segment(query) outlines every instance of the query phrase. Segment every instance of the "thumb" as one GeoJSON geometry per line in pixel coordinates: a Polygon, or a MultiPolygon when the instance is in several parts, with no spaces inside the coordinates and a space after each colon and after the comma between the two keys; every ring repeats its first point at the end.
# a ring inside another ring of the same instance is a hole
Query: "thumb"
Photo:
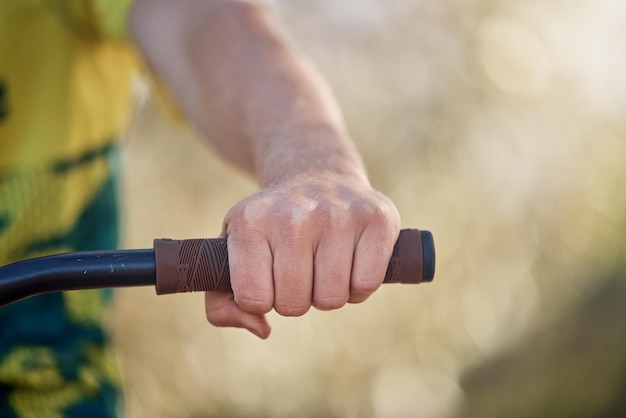
{"type": "Polygon", "coordinates": [[[232,292],[212,291],[214,292],[205,292],[205,305],[206,315],[208,322],[217,327],[229,327],[244,328],[252,333],[262,339],[268,338],[271,332],[271,327],[265,315],[261,314],[255,314],[242,310],[235,302],[232,292]]]}

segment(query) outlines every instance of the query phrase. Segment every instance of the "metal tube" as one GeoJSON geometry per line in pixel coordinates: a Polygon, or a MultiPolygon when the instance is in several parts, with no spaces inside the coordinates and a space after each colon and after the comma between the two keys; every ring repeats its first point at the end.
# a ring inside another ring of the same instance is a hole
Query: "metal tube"
{"type": "Polygon", "coordinates": [[[156,272],[154,250],[150,249],[145,250],[101,251],[73,253],[69,253],[31,259],[0,267],[0,307],[37,294],[69,290],[155,285],[156,272]]]}

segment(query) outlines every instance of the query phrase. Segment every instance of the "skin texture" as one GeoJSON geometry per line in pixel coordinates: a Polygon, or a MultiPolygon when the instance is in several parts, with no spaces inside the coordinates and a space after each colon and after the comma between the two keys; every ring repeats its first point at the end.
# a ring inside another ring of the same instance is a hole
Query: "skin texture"
{"type": "Polygon", "coordinates": [[[273,309],[283,316],[301,316],[313,306],[322,310],[339,309],[347,303],[358,303],[367,299],[381,284],[400,228],[399,213],[389,200],[371,187],[359,156],[346,130],[339,108],[327,85],[311,65],[286,40],[266,8],[241,1],[167,0],[137,0],[131,11],[130,33],[151,68],[168,87],[190,122],[225,159],[257,178],[262,189],[235,205],[224,218],[223,236],[227,236],[233,293],[206,293],[206,314],[209,322],[215,326],[242,327],[262,338],[268,338],[271,329],[265,315],[273,309]]]}

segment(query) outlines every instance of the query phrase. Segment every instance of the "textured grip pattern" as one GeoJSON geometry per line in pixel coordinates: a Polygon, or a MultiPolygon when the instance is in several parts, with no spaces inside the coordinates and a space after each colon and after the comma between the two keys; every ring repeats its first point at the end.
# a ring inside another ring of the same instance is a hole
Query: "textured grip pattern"
{"type": "MultiPolygon", "coordinates": [[[[198,291],[231,290],[228,261],[227,240],[222,238],[216,239],[198,239],[180,240],[158,239],[154,241],[157,272],[156,283],[157,294],[198,291]]],[[[426,245],[429,252],[425,252],[421,232],[415,229],[406,229],[401,231],[399,238],[394,247],[384,281],[386,283],[419,283],[424,280],[431,281],[433,276],[424,277],[425,270],[434,272],[434,248],[428,248],[432,243],[426,245]],[[429,254],[429,259],[424,261],[424,254],[429,254]]]]}
{"type": "Polygon", "coordinates": [[[155,240],[155,257],[157,261],[157,278],[156,285],[158,294],[169,293],[201,291],[231,291],[228,261],[227,239],[190,239],[188,240],[155,240]]]}
{"type": "Polygon", "coordinates": [[[398,243],[396,243],[393,250],[391,259],[388,265],[386,273],[384,280],[384,283],[393,283],[400,282],[401,278],[402,262],[398,255],[399,252],[398,243]]]}
{"type": "Polygon", "coordinates": [[[224,239],[191,239],[182,241],[180,251],[180,268],[188,269],[179,280],[179,288],[176,292],[201,291],[231,290],[228,263],[227,241],[224,239]]]}

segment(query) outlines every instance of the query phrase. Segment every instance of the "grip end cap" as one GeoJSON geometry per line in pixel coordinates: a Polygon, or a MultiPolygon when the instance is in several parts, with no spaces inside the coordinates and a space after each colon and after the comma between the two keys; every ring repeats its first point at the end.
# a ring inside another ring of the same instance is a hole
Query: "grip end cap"
{"type": "Polygon", "coordinates": [[[436,261],[435,252],[434,241],[432,233],[428,231],[421,230],[420,233],[422,242],[423,260],[422,282],[432,282],[434,278],[436,261]]]}

